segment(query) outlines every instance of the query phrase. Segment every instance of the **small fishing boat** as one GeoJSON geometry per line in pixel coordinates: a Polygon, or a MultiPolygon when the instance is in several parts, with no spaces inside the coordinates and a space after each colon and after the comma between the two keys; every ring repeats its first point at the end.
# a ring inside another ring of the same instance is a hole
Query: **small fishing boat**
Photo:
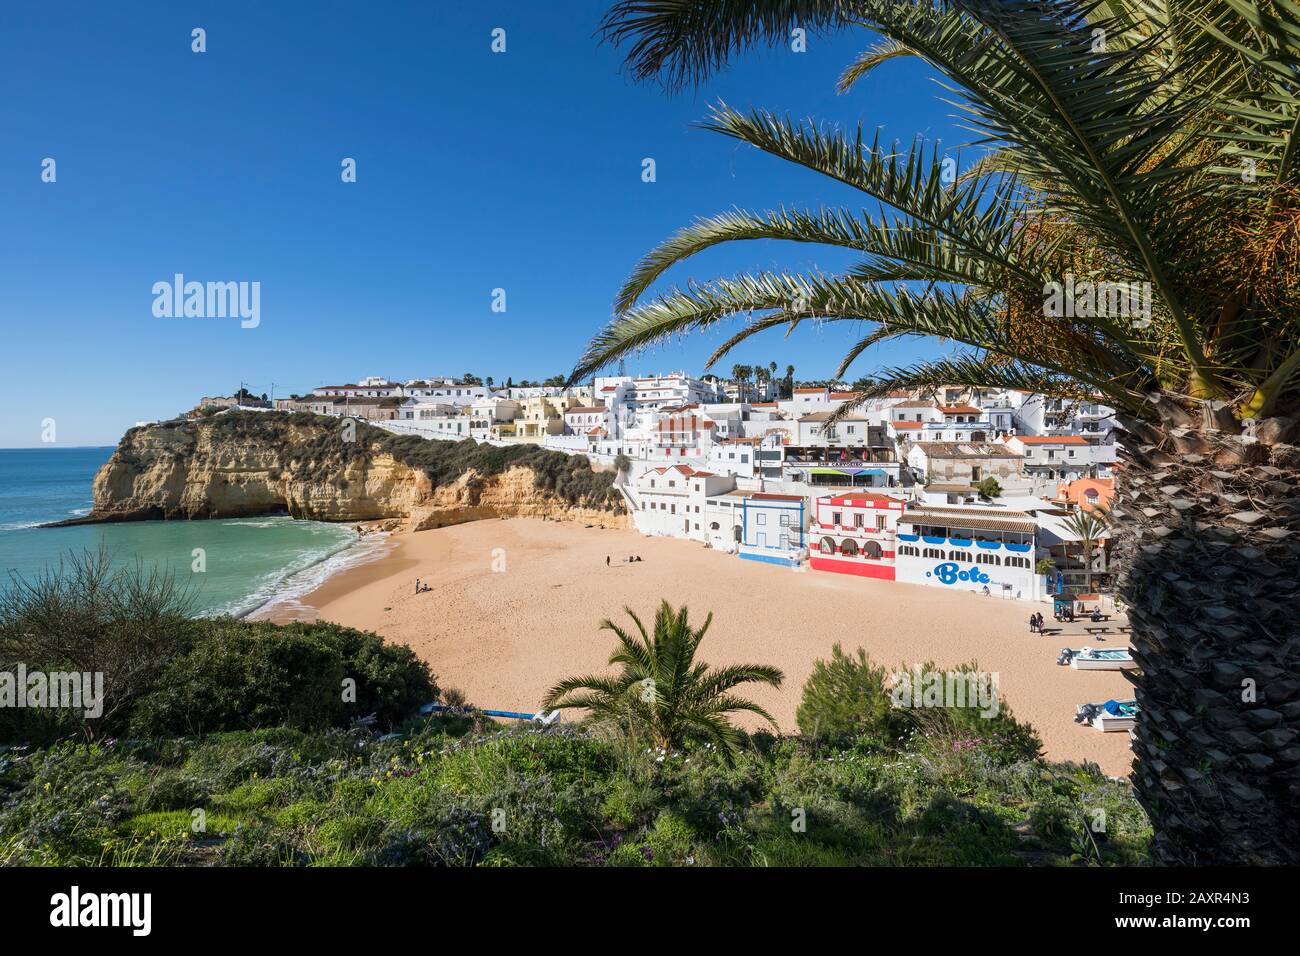
{"type": "Polygon", "coordinates": [[[1079,705],[1076,711],[1075,722],[1086,723],[1103,732],[1128,731],[1134,727],[1138,713],[1138,706],[1135,699],[1121,701],[1109,700],[1100,704],[1087,703],[1079,705]]]}
{"type": "Polygon", "coordinates": [[[1078,649],[1062,648],[1058,660],[1059,665],[1068,665],[1076,669],[1089,670],[1123,670],[1136,668],[1138,665],[1128,648],[1101,649],[1086,647],[1078,649]]]}

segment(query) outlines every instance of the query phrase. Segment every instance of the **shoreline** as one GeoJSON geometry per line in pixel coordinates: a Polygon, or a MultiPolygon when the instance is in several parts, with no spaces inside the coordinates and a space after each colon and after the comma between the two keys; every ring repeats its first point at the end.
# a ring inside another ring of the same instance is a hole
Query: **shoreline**
{"type": "Polygon", "coordinates": [[[337,550],[323,555],[311,564],[290,573],[276,582],[269,595],[257,604],[233,616],[241,620],[269,620],[271,614],[283,608],[302,609],[301,599],[319,591],[331,581],[354,570],[382,560],[394,549],[392,532],[371,529],[357,534],[355,538],[337,550]],[[318,573],[324,575],[317,581],[304,580],[300,585],[294,583],[296,579],[318,573]],[[332,561],[339,565],[333,570],[327,569],[332,561]]]}
{"type": "MultiPolygon", "coordinates": [[[[388,640],[407,644],[430,665],[441,687],[460,689],[476,707],[532,711],[555,681],[579,673],[605,673],[614,636],[598,628],[603,617],[631,626],[622,608],[628,605],[648,624],[661,598],[689,606],[695,626],[714,615],[700,655],[711,667],[744,662],[775,664],[787,674],[782,688],[748,687],[740,691],[772,712],[782,732],[797,732],[794,714],[815,659],[826,659],[837,641],[848,653],[863,645],[874,662],[893,668],[932,661],[941,668],[972,661],[998,674],[1002,695],[1018,718],[1032,722],[1042,738],[1047,759],[1097,763],[1108,775],[1125,775],[1133,763],[1127,733],[1103,733],[1072,722],[1076,704],[1131,697],[1131,686],[1119,671],[1079,671],[1055,664],[1061,646],[1127,646],[1120,634],[1105,640],[1065,634],[1044,637],[1028,633],[1027,617],[1037,604],[969,593],[748,562],[693,543],[621,529],[586,528],[577,523],[515,518],[487,519],[421,532],[397,531],[388,537],[391,546],[372,559],[333,573],[310,592],[249,616],[276,622],[325,620],[378,633],[388,640]],[[416,593],[417,577],[432,589],[416,593]],[[625,563],[629,555],[642,555],[643,562],[625,563]]],[[[736,722],[749,730],[760,724],[746,715],[736,722]]]]}

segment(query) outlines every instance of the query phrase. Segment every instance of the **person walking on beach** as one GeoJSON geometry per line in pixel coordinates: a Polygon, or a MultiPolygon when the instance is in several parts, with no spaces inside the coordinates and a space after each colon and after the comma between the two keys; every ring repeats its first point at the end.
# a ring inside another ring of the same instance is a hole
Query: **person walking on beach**
{"type": "Polygon", "coordinates": [[[1029,628],[1032,633],[1038,633],[1038,621],[1036,613],[1032,613],[1029,619],[1029,628]]]}
{"type": "Polygon", "coordinates": [[[415,581],[415,593],[418,594],[420,593],[420,579],[417,578],[415,581]]]}
{"type": "Polygon", "coordinates": [[[607,555],[606,560],[606,566],[609,567],[611,562],[610,561],[610,557],[611,556],[607,555]]]}

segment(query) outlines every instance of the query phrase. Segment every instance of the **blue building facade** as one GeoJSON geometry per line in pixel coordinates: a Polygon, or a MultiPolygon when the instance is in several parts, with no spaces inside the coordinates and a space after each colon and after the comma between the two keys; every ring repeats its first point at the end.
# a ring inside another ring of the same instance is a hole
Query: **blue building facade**
{"type": "Polygon", "coordinates": [[[801,496],[757,492],[745,497],[742,504],[742,538],[738,550],[740,557],[750,560],[789,566],[797,564],[805,544],[805,531],[807,519],[807,501],[801,496]]]}

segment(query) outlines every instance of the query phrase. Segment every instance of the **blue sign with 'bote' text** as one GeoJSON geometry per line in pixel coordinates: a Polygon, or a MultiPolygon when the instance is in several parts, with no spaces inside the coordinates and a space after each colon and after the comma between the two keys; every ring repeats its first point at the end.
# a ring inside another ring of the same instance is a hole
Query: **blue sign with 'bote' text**
{"type": "Polygon", "coordinates": [[[962,571],[956,562],[945,562],[935,566],[932,572],[927,572],[926,577],[936,577],[942,584],[949,585],[959,582],[966,582],[980,584],[987,584],[990,580],[989,576],[981,571],[978,566],[972,566],[967,570],[962,571]]]}

